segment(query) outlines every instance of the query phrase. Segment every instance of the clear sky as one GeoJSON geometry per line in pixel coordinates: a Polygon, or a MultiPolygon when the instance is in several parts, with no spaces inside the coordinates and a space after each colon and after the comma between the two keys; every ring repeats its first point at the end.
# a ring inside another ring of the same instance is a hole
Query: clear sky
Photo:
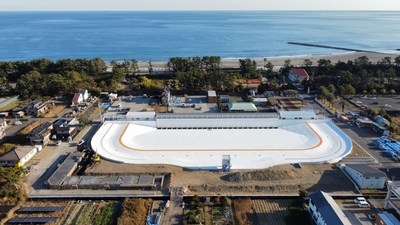
{"type": "Polygon", "coordinates": [[[0,11],[47,10],[127,10],[125,11],[134,10],[400,10],[400,0],[0,0],[0,11]]]}

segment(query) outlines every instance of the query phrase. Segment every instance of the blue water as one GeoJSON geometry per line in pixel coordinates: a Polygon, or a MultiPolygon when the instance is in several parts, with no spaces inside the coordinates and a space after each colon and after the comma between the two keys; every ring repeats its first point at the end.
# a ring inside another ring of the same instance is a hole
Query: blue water
{"type": "Polygon", "coordinates": [[[341,50],[322,49],[301,46],[287,45],[288,41],[302,42],[377,51],[392,51],[400,47],[400,12],[313,12],[265,11],[229,12],[224,12],[0,12],[0,60],[27,60],[44,57],[55,60],[62,58],[86,58],[101,57],[107,60],[137,59],[142,60],[165,60],[174,56],[186,57],[191,56],[218,55],[224,58],[281,56],[337,53],[341,50]]]}

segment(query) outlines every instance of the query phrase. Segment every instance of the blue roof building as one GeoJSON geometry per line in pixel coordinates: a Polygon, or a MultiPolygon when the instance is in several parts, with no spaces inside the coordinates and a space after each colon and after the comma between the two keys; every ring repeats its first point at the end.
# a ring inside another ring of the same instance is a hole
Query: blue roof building
{"type": "Polygon", "coordinates": [[[348,219],[331,196],[324,192],[320,191],[314,193],[309,196],[310,197],[308,206],[308,210],[314,223],[318,225],[352,225],[348,219]]]}

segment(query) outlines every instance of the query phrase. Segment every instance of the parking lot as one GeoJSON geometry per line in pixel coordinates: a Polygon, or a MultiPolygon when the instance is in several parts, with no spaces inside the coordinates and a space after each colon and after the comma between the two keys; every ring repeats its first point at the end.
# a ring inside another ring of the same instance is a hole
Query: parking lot
{"type": "MultiPolygon", "coordinates": [[[[400,96],[396,95],[392,96],[364,96],[354,97],[350,98],[350,102],[351,101],[358,106],[364,109],[370,109],[375,108],[380,109],[384,109],[387,111],[400,111],[400,96]]],[[[353,105],[349,105],[349,110],[357,111],[361,110],[353,105]]]]}
{"type": "Polygon", "coordinates": [[[373,214],[375,212],[370,208],[361,208],[355,203],[353,199],[346,199],[344,200],[335,200],[344,213],[351,223],[353,225],[374,225],[374,221],[368,217],[369,214],[373,214]]]}

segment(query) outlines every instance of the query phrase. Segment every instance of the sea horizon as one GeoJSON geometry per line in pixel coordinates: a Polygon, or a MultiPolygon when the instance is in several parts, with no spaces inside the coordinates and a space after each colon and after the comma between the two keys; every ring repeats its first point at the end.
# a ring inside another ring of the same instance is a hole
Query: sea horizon
{"type": "Polygon", "coordinates": [[[337,10],[195,10],[114,11],[72,11],[0,11],[0,61],[29,60],[39,58],[47,58],[54,60],[69,58],[102,58],[107,61],[115,60],[134,59],[141,61],[165,61],[172,57],[187,57],[213,55],[226,59],[246,58],[315,56],[348,53],[349,51],[290,45],[286,42],[298,42],[397,54],[396,49],[400,48],[400,29],[397,25],[400,20],[399,11],[337,10]],[[373,32],[369,27],[374,27],[373,32]]]}

